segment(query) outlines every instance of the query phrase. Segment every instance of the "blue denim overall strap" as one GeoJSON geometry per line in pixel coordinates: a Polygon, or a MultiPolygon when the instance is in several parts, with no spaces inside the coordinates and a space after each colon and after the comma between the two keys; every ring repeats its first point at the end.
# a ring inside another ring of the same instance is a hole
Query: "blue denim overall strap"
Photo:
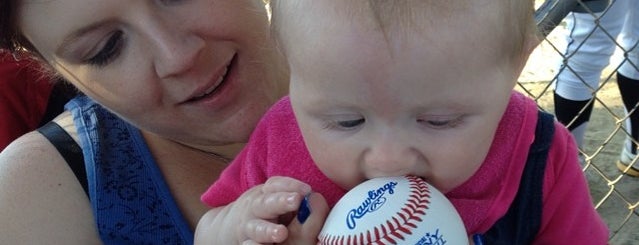
{"type": "Polygon", "coordinates": [[[67,103],[66,108],[72,112],[80,140],[85,161],[89,195],[98,232],[104,244],[193,244],[193,232],[180,211],[166,183],[139,130],[121,119],[87,97],[78,97],[67,103]]]}
{"type": "Polygon", "coordinates": [[[543,188],[543,182],[547,159],[554,132],[554,117],[547,113],[539,111],[534,141],[530,148],[526,164],[523,172],[518,191],[514,200],[506,214],[496,222],[494,226],[483,235],[484,244],[502,244],[506,245],[521,244],[531,244],[540,229],[542,214],[543,188]]]}

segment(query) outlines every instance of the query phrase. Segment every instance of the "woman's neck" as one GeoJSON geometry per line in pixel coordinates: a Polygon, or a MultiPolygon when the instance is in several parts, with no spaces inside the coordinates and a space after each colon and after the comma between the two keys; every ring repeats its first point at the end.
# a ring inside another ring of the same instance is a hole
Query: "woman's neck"
{"type": "Polygon", "coordinates": [[[157,150],[157,154],[166,155],[163,152],[179,153],[178,158],[185,157],[195,157],[199,155],[205,157],[212,158],[218,161],[229,163],[241,150],[244,147],[245,143],[234,143],[223,145],[206,146],[184,143],[168,139],[146,131],[142,131],[142,134],[147,144],[152,151],[155,157],[156,153],[152,150],[157,150]]]}
{"type": "Polygon", "coordinates": [[[217,147],[212,147],[211,151],[193,147],[160,137],[154,134],[141,132],[172,194],[182,213],[189,222],[193,229],[201,216],[209,208],[199,201],[200,195],[216,180],[227,165],[237,154],[243,146],[243,144],[235,144],[217,147]]]}

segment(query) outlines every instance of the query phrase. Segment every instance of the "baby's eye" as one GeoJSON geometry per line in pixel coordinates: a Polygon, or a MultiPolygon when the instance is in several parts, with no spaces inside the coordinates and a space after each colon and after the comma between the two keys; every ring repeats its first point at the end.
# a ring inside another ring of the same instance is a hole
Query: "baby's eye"
{"type": "Polygon", "coordinates": [[[365,118],[361,117],[357,117],[349,116],[345,118],[342,116],[337,117],[339,118],[328,119],[324,121],[324,127],[325,129],[342,131],[347,131],[356,129],[365,123],[365,118]]]}
{"type": "Polygon", "coordinates": [[[186,2],[186,0],[160,0],[158,1],[164,5],[168,5],[168,6],[181,3],[182,2],[186,2]]]}
{"type": "Polygon", "coordinates": [[[443,118],[421,119],[417,119],[417,122],[431,128],[438,129],[443,129],[452,128],[458,125],[461,121],[461,117],[445,117],[447,118],[443,118]]]}
{"type": "Polygon", "coordinates": [[[351,128],[356,127],[364,123],[365,121],[364,117],[359,119],[353,120],[337,121],[336,124],[343,128],[351,128]]]}

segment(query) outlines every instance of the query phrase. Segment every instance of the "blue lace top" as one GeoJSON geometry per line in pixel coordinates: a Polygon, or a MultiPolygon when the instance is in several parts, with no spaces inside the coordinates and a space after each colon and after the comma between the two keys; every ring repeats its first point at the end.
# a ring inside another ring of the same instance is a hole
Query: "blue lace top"
{"type": "Polygon", "coordinates": [[[158,167],[140,133],[137,129],[108,111],[87,97],[82,96],[74,99],[66,105],[66,109],[72,112],[83,150],[88,181],[89,194],[99,234],[104,244],[193,244],[193,233],[174,200],[158,167]]]}

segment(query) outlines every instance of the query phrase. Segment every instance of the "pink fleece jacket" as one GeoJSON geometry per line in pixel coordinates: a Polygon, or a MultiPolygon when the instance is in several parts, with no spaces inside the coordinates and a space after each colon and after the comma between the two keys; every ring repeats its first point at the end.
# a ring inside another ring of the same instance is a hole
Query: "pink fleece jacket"
{"type": "MultiPolygon", "coordinates": [[[[259,124],[246,147],[202,197],[202,201],[213,207],[230,204],[249,188],[264,183],[270,176],[287,176],[302,180],[311,185],[314,191],[321,193],[332,207],[346,191],[333,183],[316,167],[307,151],[291,108],[289,98],[285,97],[272,107],[259,124]]],[[[446,194],[457,210],[464,221],[468,234],[484,233],[492,227],[498,219],[506,213],[517,192],[530,146],[534,140],[537,117],[537,106],[532,100],[517,92],[513,92],[510,102],[498,127],[495,137],[485,161],[473,176],[464,183],[446,194]]],[[[556,122],[554,136],[549,153],[543,184],[543,202],[542,223],[534,244],[606,244],[608,236],[608,229],[593,206],[585,177],[578,163],[576,147],[570,134],[563,126],[556,122]]]]}

